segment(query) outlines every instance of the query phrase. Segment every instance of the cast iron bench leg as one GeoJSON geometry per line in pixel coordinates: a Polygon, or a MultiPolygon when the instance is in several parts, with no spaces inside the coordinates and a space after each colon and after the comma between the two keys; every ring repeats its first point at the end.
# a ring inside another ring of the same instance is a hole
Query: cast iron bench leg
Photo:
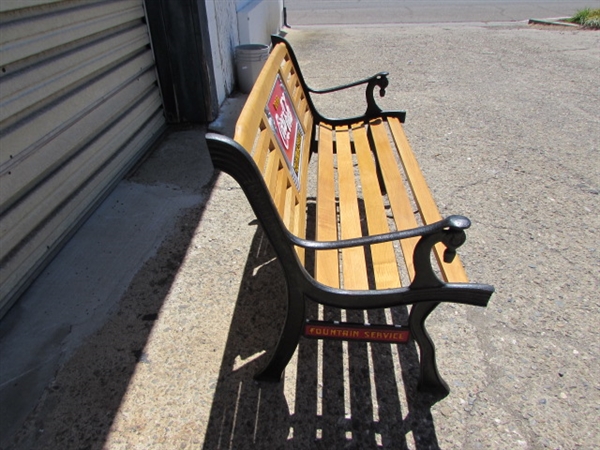
{"type": "Polygon", "coordinates": [[[420,372],[417,390],[431,393],[442,398],[448,395],[450,390],[447,384],[440,376],[437,368],[435,356],[435,348],[433,342],[430,337],[425,328],[425,321],[430,313],[439,305],[439,302],[426,302],[413,305],[409,317],[409,324],[412,335],[418,344],[420,349],[420,372]]]}
{"type": "Polygon", "coordinates": [[[280,382],[285,368],[292,357],[300,339],[305,321],[305,300],[303,294],[299,291],[293,292],[288,288],[288,304],[286,317],[284,327],[273,355],[265,368],[254,376],[257,381],[280,382]]]}

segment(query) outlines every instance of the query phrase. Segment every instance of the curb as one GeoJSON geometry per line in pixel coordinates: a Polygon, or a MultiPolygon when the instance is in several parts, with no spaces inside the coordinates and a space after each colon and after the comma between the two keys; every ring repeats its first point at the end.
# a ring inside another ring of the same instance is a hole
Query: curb
{"type": "Polygon", "coordinates": [[[555,25],[571,27],[578,27],[581,25],[572,23],[564,22],[561,20],[565,20],[568,18],[555,18],[553,19],[529,19],[528,24],[532,24],[555,25]]]}

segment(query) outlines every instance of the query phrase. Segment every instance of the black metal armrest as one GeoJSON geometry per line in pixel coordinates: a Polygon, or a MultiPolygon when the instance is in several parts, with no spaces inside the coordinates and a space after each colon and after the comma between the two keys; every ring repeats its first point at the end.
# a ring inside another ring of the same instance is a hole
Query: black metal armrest
{"type": "Polygon", "coordinates": [[[272,35],[271,37],[273,48],[278,44],[283,43],[286,47],[297,71],[301,84],[307,95],[309,104],[314,117],[315,123],[322,122],[335,126],[340,125],[350,125],[359,122],[364,121],[383,116],[398,118],[403,123],[405,120],[406,112],[401,110],[395,111],[382,111],[375,101],[374,94],[375,87],[379,87],[379,94],[383,97],[388,84],[388,72],[380,72],[370,77],[347,84],[331,88],[323,89],[312,89],[306,83],[299,67],[297,59],[292,48],[284,38],[278,35],[272,35]],[[358,86],[367,84],[365,95],[366,95],[367,107],[365,114],[361,116],[342,118],[331,118],[323,116],[316,108],[312,99],[312,94],[317,95],[331,93],[358,86]]]}
{"type": "Polygon", "coordinates": [[[320,250],[341,249],[375,244],[416,237],[420,237],[412,256],[415,270],[415,275],[410,287],[413,289],[439,287],[446,284],[438,278],[433,269],[430,256],[433,248],[439,242],[443,243],[446,248],[443,257],[444,262],[451,263],[456,255],[456,249],[462,245],[466,240],[465,230],[469,228],[471,224],[470,220],[463,216],[453,215],[432,224],[407,230],[350,239],[344,239],[336,241],[313,241],[300,238],[288,232],[288,238],[293,245],[309,249],[320,250]]]}
{"type": "Polygon", "coordinates": [[[432,235],[446,230],[461,231],[469,228],[471,224],[470,220],[464,216],[452,215],[444,219],[429,225],[422,226],[412,229],[362,237],[332,241],[316,241],[299,238],[288,231],[288,237],[292,244],[299,247],[316,250],[320,250],[341,249],[369,245],[416,237],[432,235]]]}
{"type": "Polygon", "coordinates": [[[324,94],[338,91],[358,86],[363,84],[374,83],[374,85],[380,86],[380,96],[385,96],[385,89],[389,83],[386,77],[390,74],[387,72],[380,72],[370,77],[362,80],[359,80],[351,83],[330,88],[317,90],[312,88],[308,87],[308,91],[312,93],[319,94],[324,94]]]}
{"type": "Polygon", "coordinates": [[[323,89],[319,90],[313,89],[307,86],[307,90],[312,94],[325,94],[339,91],[365,84],[367,84],[365,95],[366,95],[367,107],[365,114],[368,117],[372,117],[381,114],[382,111],[375,101],[374,92],[375,87],[379,87],[379,94],[381,97],[385,96],[385,90],[389,83],[388,78],[388,72],[380,72],[370,77],[362,80],[361,80],[331,88],[323,89]]]}

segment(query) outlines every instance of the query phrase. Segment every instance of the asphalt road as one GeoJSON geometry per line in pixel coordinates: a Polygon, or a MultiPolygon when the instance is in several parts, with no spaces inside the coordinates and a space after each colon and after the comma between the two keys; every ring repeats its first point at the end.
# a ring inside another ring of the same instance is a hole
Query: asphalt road
{"type": "Polygon", "coordinates": [[[292,26],[319,25],[380,24],[417,23],[503,22],[512,21],[521,21],[533,18],[545,18],[566,17],[585,7],[600,7],[600,1],[546,1],[540,0],[518,1],[470,0],[456,1],[434,0],[425,1],[406,0],[284,0],[288,24],[292,26]]]}

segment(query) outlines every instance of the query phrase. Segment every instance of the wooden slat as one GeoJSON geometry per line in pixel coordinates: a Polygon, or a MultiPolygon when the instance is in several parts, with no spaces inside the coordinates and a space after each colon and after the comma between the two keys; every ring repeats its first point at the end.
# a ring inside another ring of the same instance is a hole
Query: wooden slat
{"type": "Polygon", "coordinates": [[[293,104],[295,105],[296,111],[299,111],[299,107],[303,93],[299,82],[297,78],[297,76],[295,76],[293,82],[294,80],[294,82],[290,84],[289,91],[292,98],[293,104]]]}
{"type": "MultiPolygon", "coordinates": [[[[293,228],[292,232],[296,235],[303,237],[307,236],[306,235],[306,212],[305,201],[301,200],[295,206],[293,228]]],[[[300,261],[304,266],[305,262],[305,249],[300,247],[295,247],[296,251],[298,255],[300,261]]]]}
{"type": "MultiPolygon", "coordinates": [[[[338,238],[336,205],[335,198],[335,186],[332,130],[320,124],[319,130],[318,151],[318,173],[316,215],[316,240],[321,241],[332,241],[338,238]]],[[[315,278],[319,282],[332,287],[339,287],[338,250],[328,250],[326,251],[317,251],[315,257],[315,278]]]]}
{"type": "MultiPolygon", "coordinates": [[[[362,235],[356,188],[349,132],[347,127],[336,127],[336,138],[338,162],[340,225],[341,238],[345,239],[358,237],[362,235]]],[[[368,280],[364,249],[360,247],[342,249],[342,262],[343,284],[345,289],[368,289],[368,280]]]]}
{"type": "Polygon", "coordinates": [[[256,135],[256,131],[263,116],[264,109],[273,86],[277,73],[282,61],[287,53],[284,44],[279,44],[274,48],[259,75],[236,124],[234,139],[243,146],[247,150],[252,148],[256,135]]]}
{"type": "MultiPolygon", "coordinates": [[[[425,224],[429,224],[441,220],[441,216],[438,210],[435,202],[423,176],[417,161],[405,135],[402,125],[398,119],[390,118],[389,123],[404,169],[406,173],[422,218],[425,224]]],[[[463,267],[457,256],[451,264],[443,263],[443,256],[444,246],[440,244],[435,247],[435,253],[442,270],[443,274],[447,281],[456,282],[469,282],[463,267]]]]}
{"type": "MultiPolygon", "coordinates": [[[[284,45],[280,44],[272,51],[259,76],[236,125],[235,140],[252,153],[255,162],[262,173],[273,200],[285,224],[291,232],[301,237],[306,237],[306,180],[312,131],[312,119],[305,94],[302,90],[297,74],[290,57],[284,45]],[[273,131],[269,125],[264,109],[278,72],[282,79],[292,100],[293,106],[304,130],[304,141],[300,166],[300,188],[296,187],[273,131]]],[[[304,262],[305,250],[297,248],[299,259],[304,262]]]]}
{"type": "MultiPolygon", "coordinates": [[[[358,161],[359,171],[364,201],[369,234],[372,235],[390,232],[376,169],[366,132],[365,125],[361,125],[352,129],[358,161]]],[[[370,246],[376,287],[380,289],[400,287],[401,285],[393,243],[389,242],[370,246]]]]}
{"type": "MultiPolygon", "coordinates": [[[[283,218],[284,211],[287,205],[286,195],[286,190],[288,186],[292,187],[293,191],[292,199],[294,203],[299,202],[306,204],[306,195],[302,196],[296,187],[285,159],[273,132],[269,126],[262,130],[257,141],[257,147],[254,158],[260,170],[264,170],[263,177],[274,202],[283,218]],[[266,165],[266,169],[263,169],[265,165],[263,151],[268,157],[266,165]]],[[[290,231],[292,231],[291,223],[284,220],[284,222],[290,231]]],[[[304,159],[309,155],[303,154],[304,159]]],[[[301,237],[305,237],[303,233],[301,237]]]]}
{"type": "Polygon", "coordinates": [[[283,221],[286,226],[290,231],[294,232],[294,220],[296,201],[295,189],[289,184],[286,186],[285,193],[283,196],[284,203],[283,216],[282,214],[283,221]]]}
{"type": "MultiPolygon", "coordinates": [[[[308,136],[312,134],[312,128],[313,120],[312,116],[309,111],[307,111],[304,117],[303,121],[304,129],[309,131],[307,132],[308,136]]],[[[308,146],[309,148],[310,150],[310,146],[308,146]]]]}
{"type": "Polygon", "coordinates": [[[288,224],[285,221],[286,197],[287,190],[290,184],[288,181],[289,171],[286,165],[280,163],[277,173],[275,190],[273,195],[275,204],[280,215],[287,227],[288,224]]]}
{"type": "Polygon", "coordinates": [[[304,130],[310,131],[312,127],[312,118],[306,97],[307,96],[303,96],[298,108],[299,114],[299,118],[303,126],[304,130]]]}
{"type": "Polygon", "coordinates": [[[299,83],[298,82],[298,76],[295,70],[290,70],[286,77],[286,75],[283,71],[281,72],[283,81],[286,85],[291,96],[293,96],[296,87],[299,83]]]}
{"type": "Polygon", "coordinates": [[[259,136],[253,157],[256,164],[260,171],[264,174],[265,169],[265,164],[268,153],[271,149],[270,150],[270,145],[272,137],[272,133],[269,133],[268,128],[263,128],[260,132],[259,136]]]}
{"type": "Polygon", "coordinates": [[[297,71],[295,67],[293,67],[290,71],[286,80],[286,84],[287,84],[290,95],[294,94],[295,88],[298,84],[298,76],[297,71]]]}
{"type": "Polygon", "coordinates": [[[277,175],[280,167],[280,163],[281,159],[278,153],[278,149],[270,152],[269,151],[267,163],[267,168],[264,175],[264,179],[267,186],[272,196],[275,202],[275,192],[277,179],[277,175]]]}
{"type": "Polygon", "coordinates": [[[290,56],[289,56],[286,51],[285,54],[280,66],[280,71],[282,75],[282,79],[286,80],[289,76],[293,68],[293,63],[291,60],[290,56]]]}
{"type": "MultiPolygon", "coordinates": [[[[397,229],[402,230],[413,228],[418,226],[409,197],[404,185],[403,178],[399,169],[384,125],[381,120],[370,122],[370,127],[382,175],[387,192],[388,198],[393,214],[397,229]]],[[[408,272],[411,280],[414,278],[414,266],[412,257],[418,238],[413,238],[409,239],[404,239],[400,241],[401,246],[408,272]]]]}
{"type": "Polygon", "coordinates": [[[304,204],[306,204],[307,187],[308,183],[307,179],[308,171],[308,166],[310,157],[311,147],[311,143],[313,131],[312,122],[312,115],[309,113],[305,115],[305,120],[307,123],[305,129],[304,141],[303,143],[301,164],[300,179],[301,188],[300,191],[300,195],[304,200],[304,204]]]}
{"type": "MultiPolygon", "coordinates": [[[[306,114],[305,116],[310,122],[310,127],[304,129],[307,131],[305,133],[302,154],[300,176],[300,184],[301,188],[298,194],[298,200],[296,208],[298,211],[295,216],[294,233],[298,236],[303,238],[306,237],[306,233],[307,211],[306,212],[307,194],[308,166],[310,154],[310,143],[312,136],[312,119],[311,114],[306,114]]],[[[301,248],[297,248],[297,252],[301,262],[304,263],[305,259],[305,251],[301,248]]]]}

